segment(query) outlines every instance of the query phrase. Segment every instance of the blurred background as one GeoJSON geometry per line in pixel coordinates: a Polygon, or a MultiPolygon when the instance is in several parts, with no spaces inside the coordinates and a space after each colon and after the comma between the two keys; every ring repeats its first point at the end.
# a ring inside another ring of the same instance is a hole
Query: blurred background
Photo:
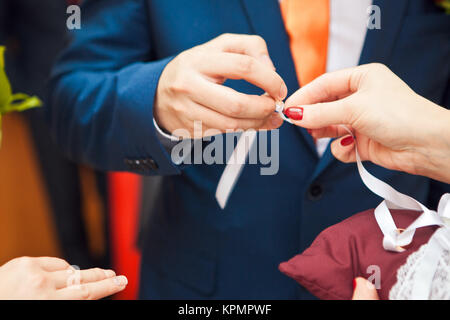
{"type": "MultiPolygon", "coordinates": [[[[46,125],[43,107],[20,113],[9,114],[3,117],[3,141],[0,150],[0,265],[18,256],[52,256],[64,258],[71,264],[84,269],[93,267],[112,268],[118,273],[127,275],[129,282],[128,288],[113,299],[135,299],[137,294],[139,254],[137,249],[140,221],[146,220],[140,212],[147,212],[152,204],[149,198],[142,201],[140,195],[145,188],[147,194],[153,194],[158,184],[157,178],[141,178],[132,174],[98,172],[91,168],[73,163],[63,155],[53,143],[46,125]]],[[[79,4],[78,0],[0,0],[0,45],[6,45],[6,71],[14,91],[39,96],[45,103],[46,82],[55,59],[67,43],[66,12],[68,5],[79,4]]]]}

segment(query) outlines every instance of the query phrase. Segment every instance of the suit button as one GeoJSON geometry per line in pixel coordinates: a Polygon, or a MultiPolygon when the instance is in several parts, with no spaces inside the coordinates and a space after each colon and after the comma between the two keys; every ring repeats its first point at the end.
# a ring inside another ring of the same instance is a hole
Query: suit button
{"type": "Polygon", "coordinates": [[[323,189],[321,185],[317,184],[312,184],[308,190],[308,198],[313,201],[317,201],[318,200],[322,197],[323,193],[323,189]]]}
{"type": "Polygon", "coordinates": [[[158,168],[157,162],[150,158],[147,158],[142,160],[142,164],[147,168],[151,170],[155,170],[155,172],[158,168]]]}
{"type": "Polygon", "coordinates": [[[124,162],[128,169],[135,169],[135,163],[134,161],[129,159],[125,159],[124,162]]]}

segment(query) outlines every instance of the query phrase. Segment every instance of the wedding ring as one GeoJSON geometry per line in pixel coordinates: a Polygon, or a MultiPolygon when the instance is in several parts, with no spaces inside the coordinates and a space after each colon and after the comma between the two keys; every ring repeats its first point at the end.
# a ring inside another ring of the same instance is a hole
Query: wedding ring
{"type": "Polygon", "coordinates": [[[284,115],[284,111],[285,105],[283,101],[276,101],[275,105],[276,107],[275,112],[277,112],[283,120],[291,124],[293,124],[291,120],[284,115]]]}
{"type": "Polygon", "coordinates": [[[275,111],[279,113],[282,113],[284,110],[284,106],[285,106],[283,101],[276,101],[275,105],[276,107],[275,111]]]}

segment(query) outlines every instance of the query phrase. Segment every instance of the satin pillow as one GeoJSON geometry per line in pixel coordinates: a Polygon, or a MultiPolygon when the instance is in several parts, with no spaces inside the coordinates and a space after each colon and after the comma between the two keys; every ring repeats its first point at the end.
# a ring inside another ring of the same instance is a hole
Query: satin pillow
{"type": "MultiPolygon", "coordinates": [[[[405,263],[408,256],[419,249],[421,245],[426,243],[437,228],[436,226],[426,227],[417,229],[412,243],[406,247],[404,252],[399,253],[387,251],[382,247],[383,235],[379,228],[372,209],[357,214],[339,223],[328,228],[319,234],[310,247],[302,253],[279,265],[279,270],[296,281],[319,299],[351,299],[353,294],[353,279],[359,276],[368,279],[378,267],[380,272],[380,287],[378,291],[380,299],[388,299],[390,290],[397,280],[397,270],[405,263]]],[[[406,228],[419,216],[418,212],[403,210],[391,210],[392,216],[398,228],[406,228]]]]}

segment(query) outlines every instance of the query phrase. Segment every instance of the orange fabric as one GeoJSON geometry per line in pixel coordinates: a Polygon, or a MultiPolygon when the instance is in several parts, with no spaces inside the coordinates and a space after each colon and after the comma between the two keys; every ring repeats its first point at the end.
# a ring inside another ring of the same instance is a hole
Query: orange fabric
{"type": "Polygon", "coordinates": [[[129,173],[109,173],[108,180],[110,211],[111,239],[112,257],[113,268],[117,274],[125,275],[128,279],[128,284],[125,290],[115,295],[114,299],[125,299],[129,300],[137,298],[139,276],[140,254],[136,246],[138,225],[138,215],[140,207],[141,185],[141,178],[137,175],[129,173]]]}
{"type": "Polygon", "coordinates": [[[283,0],[281,3],[281,10],[286,30],[290,39],[290,46],[295,66],[298,79],[301,86],[305,85],[313,80],[317,77],[326,72],[327,53],[329,28],[329,0],[283,0]]]}
{"type": "Polygon", "coordinates": [[[0,265],[13,258],[26,255],[31,256],[59,256],[60,252],[54,226],[48,197],[38,163],[27,123],[23,115],[16,113],[12,113],[3,117],[3,138],[0,150],[0,265]]]}
{"type": "Polygon", "coordinates": [[[97,257],[102,257],[105,253],[106,243],[105,245],[104,214],[104,205],[98,189],[96,176],[94,170],[88,167],[83,166],[79,166],[79,175],[82,197],[81,196],[83,217],[85,222],[90,252],[97,257]]]}

